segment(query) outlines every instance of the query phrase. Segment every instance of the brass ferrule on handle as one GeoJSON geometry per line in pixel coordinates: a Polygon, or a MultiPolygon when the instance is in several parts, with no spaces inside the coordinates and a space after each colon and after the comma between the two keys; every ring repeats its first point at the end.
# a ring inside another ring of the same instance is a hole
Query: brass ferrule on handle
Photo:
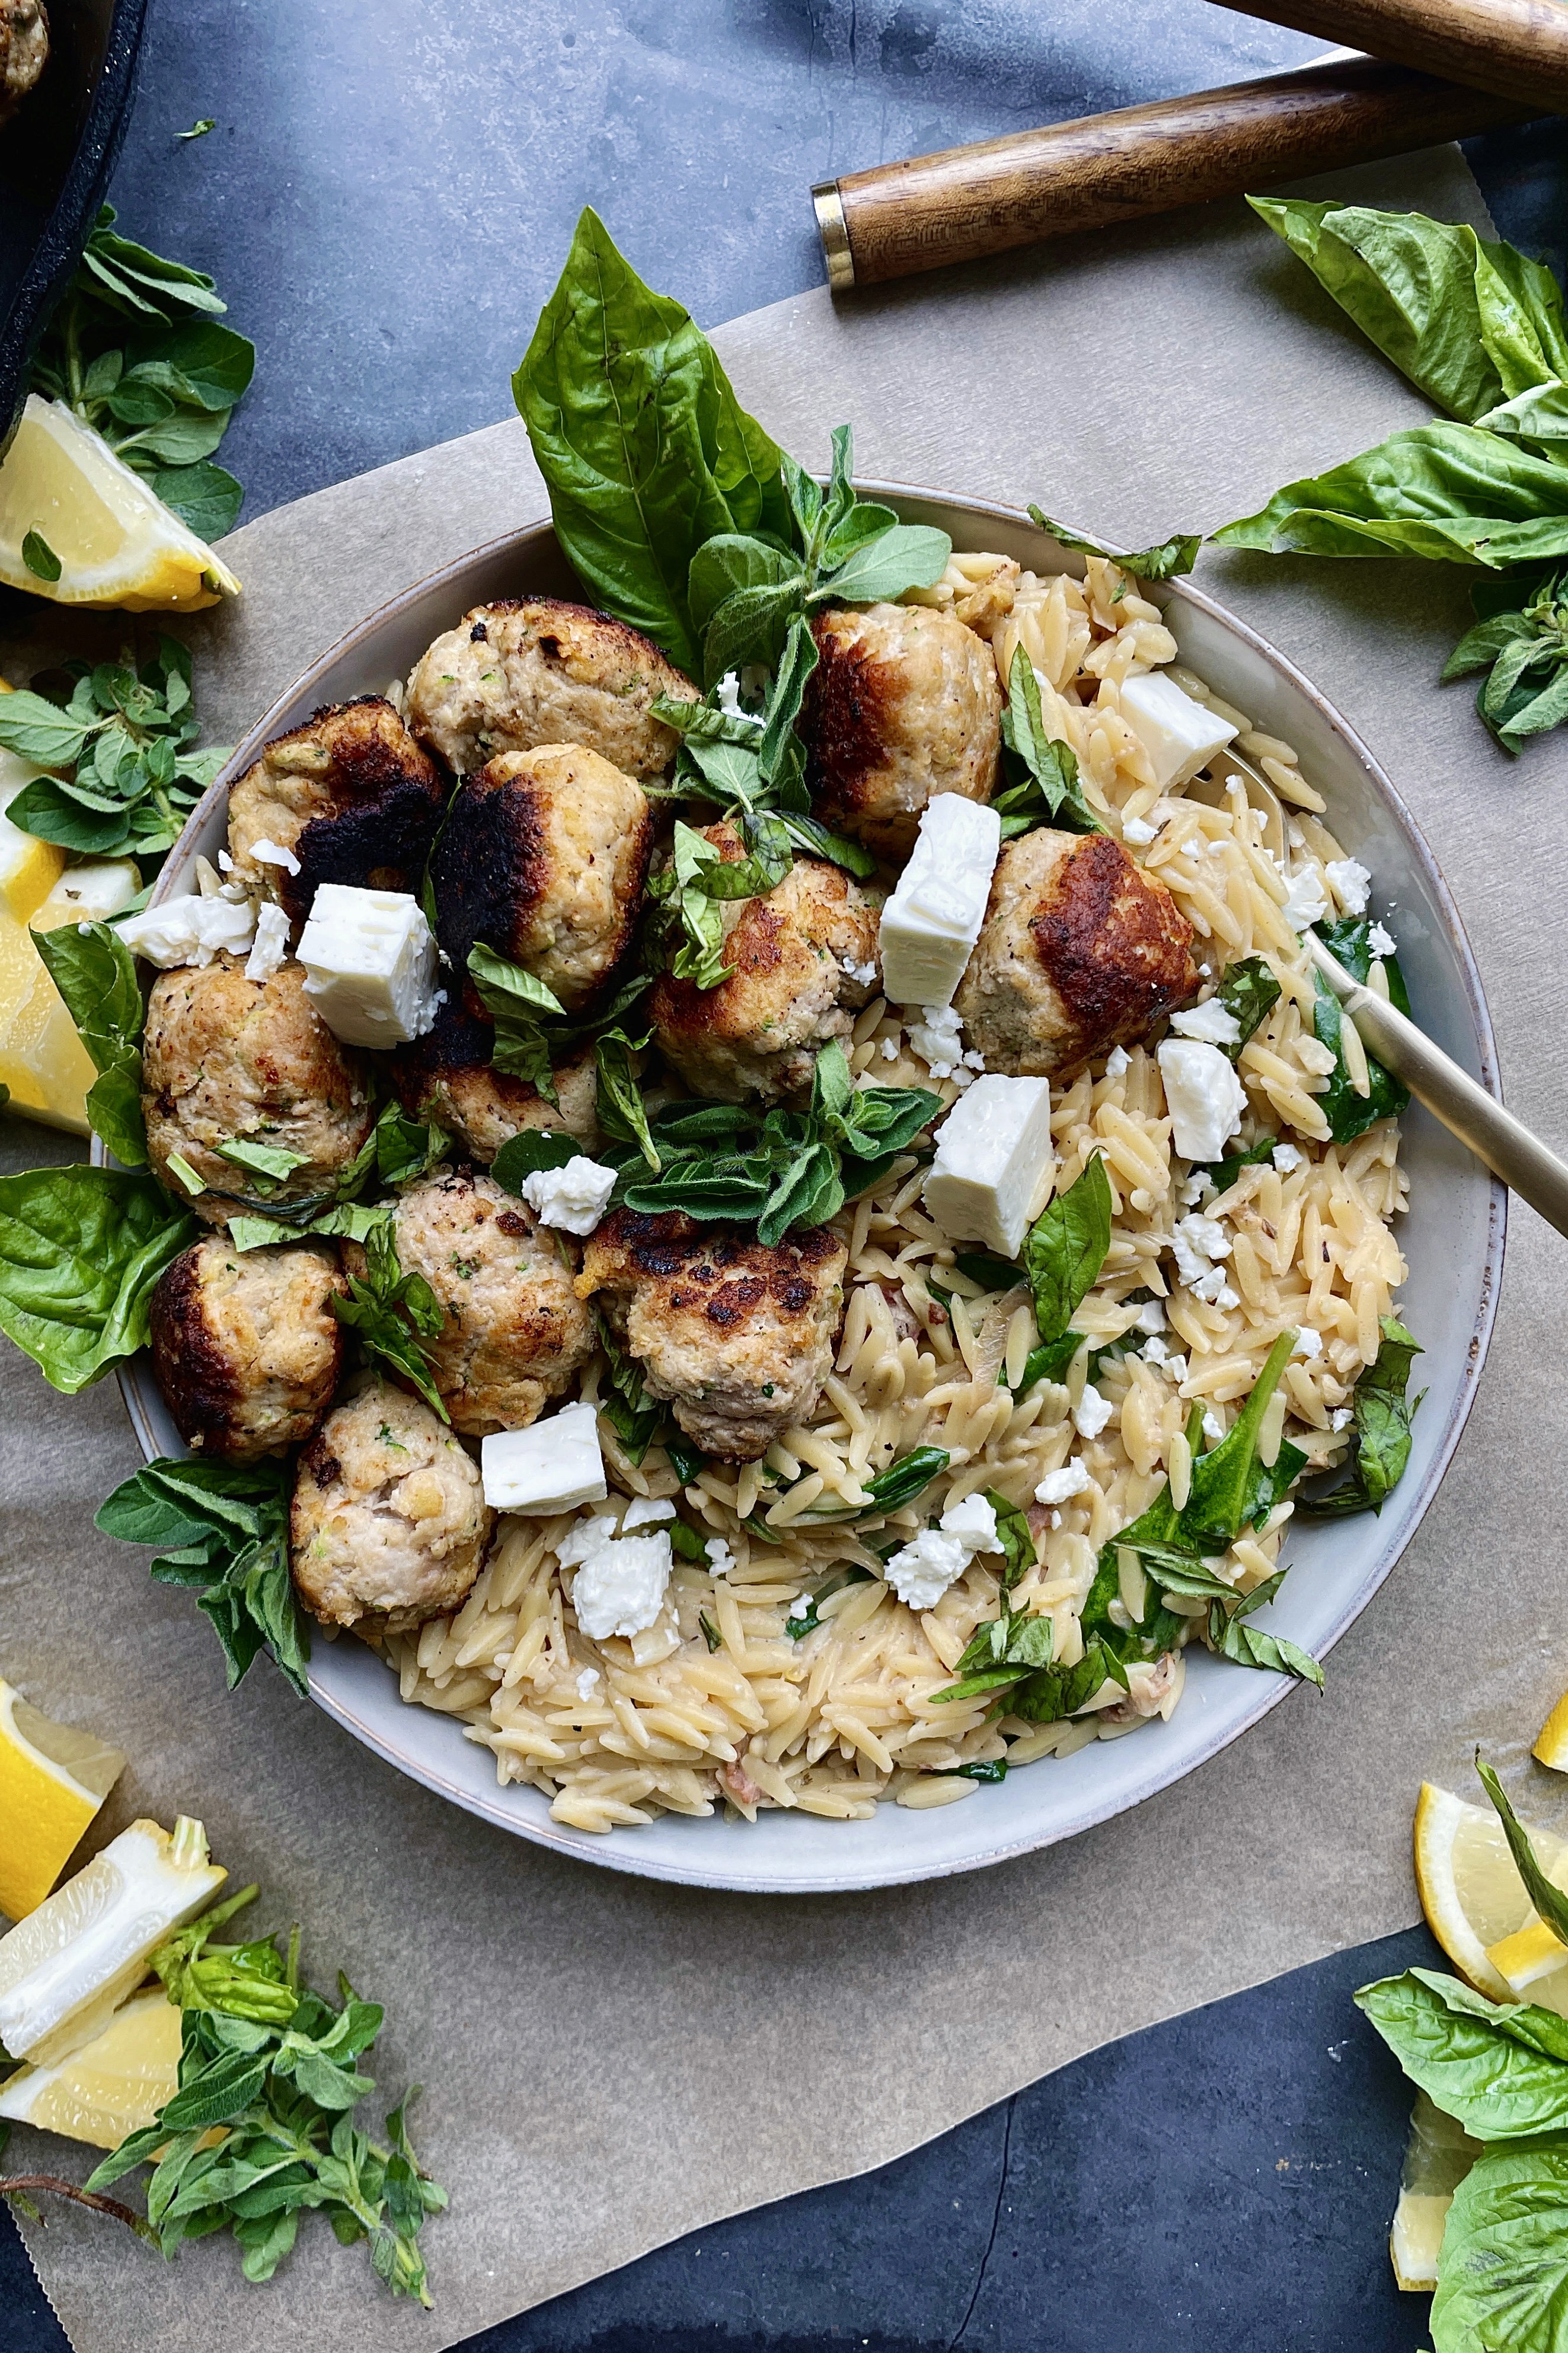
{"type": "Polygon", "coordinates": [[[831,289],[837,293],[1069,234],[1415,150],[1524,120],[1547,109],[1468,89],[1371,58],[1350,58],[1222,89],[1062,123],[848,174],[816,185],[812,193],[831,289]]]}

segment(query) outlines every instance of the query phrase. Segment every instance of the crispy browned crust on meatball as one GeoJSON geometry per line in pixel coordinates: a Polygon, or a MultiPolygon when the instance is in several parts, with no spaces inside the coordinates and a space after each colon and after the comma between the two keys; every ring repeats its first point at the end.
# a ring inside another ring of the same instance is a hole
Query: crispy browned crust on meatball
{"type": "MultiPolygon", "coordinates": [[[[577,745],[559,744],[502,754],[467,779],[456,799],[432,865],[440,943],[454,975],[467,976],[468,955],[476,942],[525,965],[571,1010],[582,1007],[607,980],[629,946],[639,911],[652,839],[651,810],[639,785],[598,754],[577,745]]],[[[482,1002],[468,980],[464,1000],[470,1014],[483,1013],[482,1002]]]]}
{"type": "MultiPolygon", "coordinates": [[[[659,1050],[696,1093],[719,1099],[777,1101],[809,1089],[817,1051],[832,1039],[848,1038],[856,1013],[877,987],[878,915],[846,873],[825,861],[797,857],[785,880],[765,895],[733,903],[736,917],[725,932],[724,958],[731,976],[711,990],[662,974],[648,1002],[659,1050]],[[855,978],[852,969],[872,968],[870,980],[855,978]]],[[[745,851],[734,827],[722,821],[705,829],[727,864],[739,862],[745,851]]]]}
{"type": "Polygon", "coordinates": [[[596,1071],[591,1048],[554,1067],[557,1103],[550,1103],[531,1082],[493,1068],[494,1026],[473,1018],[457,1005],[443,1007],[430,1032],[392,1056],[393,1076],[404,1108],[410,1116],[437,1124],[457,1138],[469,1157],[487,1166],[510,1136],[529,1128],[563,1130],[577,1137],[591,1151],[601,1140],[595,1109],[596,1071]]]}
{"type": "Polygon", "coordinates": [[[568,742],[593,749],[635,779],[658,775],[668,766],[679,742],[673,731],[649,714],[654,699],[695,700],[699,691],[647,638],[611,616],[565,600],[536,598],[501,601],[472,609],[458,628],[437,638],[412,671],[408,685],[409,720],[418,736],[458,773],[468,774],[500,753],[568,742]]]}
{"type": "Polygon", "coordinates": [[[50,44],[48,18],[40,0],[0,0],[0,123],[5,122],[37,85],[47,62],[50,44]]]}
{"type": "Polygon", "coordinates": [[[1198,987],[1191,927],[1163,882],[1141,870],[1114,838],[1102,834],[1074,835],[1041,828],[1006,847],[997,863],[984,928],[954,999],[969,1040],[994,1071],[1068,1080],[1098,1055],[1142,1038],[1198,987]]]}
{"type": "Polygon", "coordinates": [[[331,1246],[305,1244],[237,1253],[224,1236],[205,1237],[174,1261],[162,1276],[150,1302],[150,1341],[154,1375],[182,1437],[194,1451],[236,1461],[250,1461],[309,1440],[330,1404],[342,1367],[343,1328],[331,1310],[331,1297],[345,1286],[331,1246]]]}
{"type": "Polygon", "coordinates": [[[817,817],[889,857],[908,855],[927,801],[943,791],[988,801],[998,776],[1002,698],[993,653],[984,640],[951,616],[927,607],[883,604],[865,609],[828,609],[811,623],[820,659],[807,686],[798,728],[805,744],[807,780],[817,817]]]}
{"type": "Polygon", "coordinates": [[[325,882],[416,894],[451,786],[411,734],[391,702],[375,696],[317,711],[305,724],[275,740],[230,790],[228,841],[237,874],[266,896],[277,898],[296,925],[304,923],[317,887],[325,882]],[[301,865],[299,875],[252,855],[258,839],[291,850],[301,865]]]}
{"type": "Polygon", "coordinates": [[[177,1199],[187,1198],[185,1187],[169,1170],[170,1155],[180,1154],[208,1187],[190,1203],[196,1217],[218,1224],[234,1213],[254,1181],[215,1148],[237,1138],[264,1143],[301,1155],[302,1165],[255,1208],[303,1200],[322,1192],[359,1149],[374,1122],[362,1058],[333,1037],[303,992],[303,970],[288,962],[265,982],[248,980],[240,963],[222,958],[205,967],[184,967],[160,974],[151,992],[143,1039],[143,1101],[150,1165],[177,1199]]]}
{"type": "Polygon", "coordinates": [[[828,1372],[841,1314],[846,1248],[826,1227],[797,1233],[769,1249],[745,1226],[698,1224],[679,1211],[646,1216],[623,1208],[611,1212],[587,1241],[576,1290],[583,1298],[605,1292],[612,1322],[641,1364],[649,1393],[670,1401],[676,1420],[701,1449],[723,1460],[758,1460],[780,1431],[810,1417],[828,1372]]]}

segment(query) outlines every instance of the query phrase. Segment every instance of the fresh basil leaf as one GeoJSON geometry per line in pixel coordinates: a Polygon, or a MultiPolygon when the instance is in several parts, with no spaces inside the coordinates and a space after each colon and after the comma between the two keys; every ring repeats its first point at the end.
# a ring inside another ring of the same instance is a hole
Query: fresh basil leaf
{"type": "Polygon", "coordinates": [[[1025,1507],[1013,1504],[997,1490],[987,1488],[983,1493],[995,1513],[998,1536],[1003,1549],[1002,1588],[1005,1593],[1037,1565],[1037,1548],[1025,1507]]]}
{"type": "Polygon", "coordinates": [[[1207,1165],[1206,1171],[1219,1194],[1228,1191],[1245,1168],[1268,1162],[1279,1142],[1278,1136],[1267,1134],[1260,1136],[1251,1145],[1216,1163],[1207,1165]]]}
{"type": "Polygon", "coordinates": [[[1267,1018],[1280,997],[1280,985],[1265,957],[1256,955],[1226,966],[1216,995],[1220,1003],[1237,1023],[1241,1033],[1235,1044],[1221,1049],[1233,1062],[1238,1058],[1242,1047],[1267,1018]]]}
{"type": "Polygon", "coordinates": [[[877,859],[865,846],[827,829],[814,818],[791,812],[784,812],[780,820],[795,846],[805,853],[835,864],[859,880],[868,880],[877,874],[877,859]]]}
{"type": "Polygon", "coordinates": [[[1397,2057],[1406,2074],[1444,2111],[1483,2142],[1503,2142],[1568,2131],[1568,2058],[1562,2020],[1531,2004],[1493,2004],[1452,1977],[1418,1968],[1363,1988],[1354,1995],[1356,2004],[1397,2057]]]}
{"type": "Polygon", "coordinates": [[[1047,517],[1032,502],[1027,509],[1031,520],[1065,547],[1086,555],[1110,557],[1124,572],[1155,583],[1191,572],[1203,542],[1203,534],[1174,534],[1164,542],[1134,553],[1119,554],[1096,540],[1074,533],[1047,517]]]}
{"type": "Polygon", "coordinates": [[[468,971],[496,1027],[491,1059],[493,1068],[531,1082],[543,1100],[557,1104],[549,1040],[541,1026],[541,1016],[563,1018],[566,1010],[550,988],[521,965],[502,957],[482,943],[476,943],[468,955],[468,971]]]}
{"type": "Polygon", "coordinates": [[[73,1396],[147,1343],[151,1293],[165,1268],[194,1236],[195,1225],[146,1175],[73,1165],[0,1177],[0,1329],[32,1358],[56,1389],[73,1396]]]}
{"type": "Polygon", "coordinates": [[[1024,646],[1015,648],[1002,723],[1003,743],[1023,771],[993,797],[1002,818],[1004,840],[1047,822],[1084,833],[1105,830],[1083,795],[1076,754],[1065,742],[1047,737],[1038,681],[1024,646]]]}
{"type": "Polygon", "coordinates": [[[1258,1440],[1265,1411],[1288,1363],[1298,1335],[1290,1329],[1277,1337],[1246,1405],[1223,1440],[1194,1461],[1188,1499],[1179,1516],[1183,1537],[1196,1549],[1222,1553],[1252,1520],[1257,1507],[1258,1440]]]}
{"type": "Polygon", "coordinates": [[[598,604],[647,635],[689,674],[700,668],[698,639],[686,597],[692,560],[704,543],[720,534],[764,531],[787,540],[791,522],[779,472],[782,452],[740,406],[711,347],[680,303],[652,292],[619,254],[595,213],[584,210],[562,276],[513,380],[513,391],[550,495],[557,538],[598,604]]]}
{"type": "Polygon", "coordinates": [[[760,770],[765,783],[773,784],[780,777],[788,755],[799,756],[795,729],[808,681],[817,666],[819,658],[816,641],[807,620],[798,615],[790,626],[767,706],[759,753],[760,770]]]}
{"type": "Polygon", "coordinates": [[[451,1419],[431,1374],[429,1353],[421,1343],[441,1332],[446,1314],[426,1279],[416,1271],[402,1271],[390,1222],[376,1224],[363,1240],[367,1269],[363,1277],[350,1274],[347,1296],[332,1292],[328,1303],[338,1320],[356,1332],[365,1354],[406,1377],[434,1411],[447,1423],[451,1419]]]}
{"type": "Polygon", "coordinates": [[[290,1481],[286,1465],[275,1461],[245,1465],[197,1459],[165,1459],[147,1465],[118,1487],[100,1508],[94,1525],[121,1541],[164,1547],[150,1567],[155,1581],[194,1586],[224,1645],[230,1689],[237,1684],[265,1641],[288,1681],[304,1696],[310,1641],[289,1576],[288,1535],[290,1481]]]}
{"type": "Polygon", "coordinates": [[[520,1196],[525,1178],[538,1172],[562,1167],[584,1151],[581,1140],[567,1133],[529,1127],[510,1137],[499,1149],[491,1165],[490,1176],[506,1189],[520,1196]]]}
{"type": "Polygon", "coordinates": [[[668,1460],[683,1487],[693,1485],[706,1466],[707,1457],[672,1425],[665,1432],[661,1441],[668,1460]]]}
{"type": "Polygon", "coordinates": [[[618,1027],[602,1033],[595,1044],[596,1070],[596,1114],[603,1132],[619,1140],[636,1143],[648,1166],[657,1173],[661,1166],[660,1155],[652,1137],[633,1059],[648,1045],[650,1032],[635,1040],[618,1027]]]}
{"type": "Polygon", "coordinates": [[[1563,2225],[1568,2208],[1568,2147],[1531,2149],[1485,2148],[1455,2190],[1445,2227],[1430,2324],[1437,2353],[1470,2353],[1481,2348],[1508,2348],[1510,2353],[1557,2353],[1563,2341],[1563,2314],[1568,2308],[1568,2240],[1563,2225]]]}
{"type": "Polygon", "coordinates": [[[1021,1256],[1034,1294],[1037,1323],[1043,1343],[1058,1341],[1100,1274],[1110,1240],[1111,1193],[1100,1154],[1095,1153],[1073,1185],[1052,1200],[1026,1236],[1021,1256]]]}
{"type": "Polygon", "coordinates": [[[1413,1419],[1426,1393],[1406,1398],[1413,1356],[1423,1352],[1403,1324],[1392,1316],[1380,1319],[1381,1342],[1377,1357],[1361,1373],[1352,1398],[1354,1436],[1348,1460],[1349,1479],[1322,1495],[1302,1497],[1302,1509],[1317,1516],[1341,1516],[1369,1508],[1377,1513],[1405,1472],[1411,1450],[1413,1419]]]}
{"type": "Polygon", "coordinates": [[[285,1182],[299,1167],[307,1165],[305,1157],[285,1147],[272,1146],[247,1138],[231,1138],[215,1146],[216,1155],[263,1180],[263,1187],[285,1182]]]}
{"type": "Polygon", "coordinates": [[[936,528],[894,522],[854,546],[837,568],[822,575],[809,600],[815,605],[842,606],[895,600],[911,589],[930,587],[942,576],[952,550],[950,537],[936,528]]]}
{"type": "Polygon", "coordinates": [[[128,1167],[145,1166],[147,1153],[141,1099],[141,1041],[144,1010],[132,955],[112,931],[101,923],[68,923],[29,936],[73,1019],[82,1042],[100,1076],[86,1098],[89,1124],[119,1161],[128,1167]]]}
{"type": "Polygon", "coordinates": [[[921,1446],[902,1456],[865,1485],[870,1502],[865,1510],[890,1514],[913,1501],[931,1482],[947,1471],[952,1458],[948,1451],[939,1447],[921,1446]]]}
{"type": "Polygon", "coordinates": [[[784,1630],[789,1639],[797,1642],[818,1629],[824,1621],[820,1615],[821,1605],[838,1592],[858,1584],[871,1581],[871,1572],[857,1565],[847,1565],[829,1575],[816,1591],[807,1597],[805,1609],[786,1619],[784,1630]]]}
{"type": "Polygon", "coordinates": [[[617,1433],[629,1461],[639,1467],[666,1417],[665,1405],[647,1392],[639,1362],[623,1349],[603,1313],[595,1315],[599,1344],[608,1362],[610,1392],[600,1399],[600,1409],[617,1433]]]}

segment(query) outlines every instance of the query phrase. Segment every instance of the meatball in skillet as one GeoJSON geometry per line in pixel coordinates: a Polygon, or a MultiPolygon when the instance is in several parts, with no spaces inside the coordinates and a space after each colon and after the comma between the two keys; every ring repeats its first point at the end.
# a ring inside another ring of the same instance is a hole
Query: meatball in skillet
{"type": "Polygon", "coordinates": [[[950,615],[918,606],[879,604],[865,609],[828,609],[812,622],[820,660],[806,687],[799,730],[806,744],[807,779],[821,820],[862,840],[880,855],[902,859],[912,846],[921,813],[933,795],[952,791],[981,802],[990,799],[998,774],[1002,698],[993,651],[985,640],[950,615]]]}
{"type": "Polygon", "coordinates": [[[406,1630],[456,1608],[475,1583],[495,1514],[484,1503],[479,1470],[459,1441],[424,1402],[378,1378],[333,1410],[299,1461],[291,1506],[290,1543],[293,1580],[301,1603],[321,1623],[347,1626],[370,1638],[406,1630]]]}
{"type": "Polygon", "coordinates": [[[224,1235],[199,1240],[167,1267],[152,1295],[150,1337],[154,1375],[183,1439],[193,1451],[240,1462],[253,1461],[308,1440],[331,1403],[342,1370],[344,1330],[331,1310],[331,1296],[345,1288],[334,1250],[311,1243],[237,1252],[224,1235]]]}
{"type": "Polygon", "coordinates": [[[1142,1039],[1171,1010],[1195,994],[1199,977],[1192,954],[1193,930],[1160,879],[1139,869],[1118,841],[1104,834],[1076,835],[1041,827],[1005,847],[995,869],[985,923],[953,1000],[970,1041],[994,1071],[1068,1080],[1099,1054],[1142,1039]]]}
{"type": "Polygon", "coordinates": [[[493,1068],[494,1027],[455,1006],[443,1007],[431,1031],[393,1056],[393,1073],[403,1106],[411,1117],[433,1123],[455,1136],[466,1155],[488,1166],[507,1139],[528,1127],[563,1131],[577,1137],[590,1154],[599,1142],[595,1059],[590,1048],[554,1067],[557,1103],[549,1103],[531,1082],[493,1068]]]}
{"type": "Polygon", "coordinates": [[[264,982],[249,980],[238,962],[221,958],[205,967],[180,967],[159,975],[151,993],[143,1040],[143,1099],[150,1166],[177,1200],[189,1199],[188,1187],[169,1167],[171,1155],[180,1155],[208,1188],[190,1200],[194,1213],[211,1224],[222,1223],[236,1210],[241,1195],[268,1206],[303,1200],[327,1190],[369,1134],[374,1117],[363,1060],[333,1037],[303,993],[303,970],[289,962],[264,982]],[[236,1139],[281,1148],[299,1155],[301,1165],[271,1190],[216,1149],[236,1139]]]}
{"type": "MultiPolygon", "coordinates": [[[[658,1045],[694,1093],[721,1100],[774,1102],[809,1089],[816,1051],[832,1039],[848,1038],[855,1013],[867,1003],[878,986],[878,913],[843,871],[823,861],[797,857],[786,879],[764,896],[729,903],[723,962],[733,968],[729,978],[709,991],[664,974],[647,1001],[658,1045]]],[[[744,854],[741,838],[727,821],[705,829],[728,863],[738,863],[744,854]]]]}
{"type": "MultiPolygon", "coordinates": [[[[539,1228],[533,1211],[483,1174],[458,1171],[412,1187],[402,1195],[395,1213],[394,1240],[401,1268],[425,1276],[446,1314],[442,1331],[428,1343],[432,1377],[457,1430],[473,1436],[531,1425],[549,1399],[564,1392],[592,1354],[595,1343],[594,1318],[574,1290],[574,1267],[554,1232],[539,1228]]],[[[347,1243],[344,1257],[354,1265],[357,1247],[347,1243]]]]}
{"type": "Polygon", "coordinates": [[[0,124],[4,124],[39,81],[49,56],[49,25],[41,0],[0,0],[0,124]]]}
{"type": "Polygon", "coordinates": [[[648,1392],[669,1402],[679,1427],[705,1451],[732,1462],[759,1459],[783,1430],[809,1418],[829,1370],[841,1315],[846,1249],[826,1227],[797,1233],[769,1249],[745,1226],[700,1225],[678,1211],[644,1216],[623,1208],[611,1212],[587,1241],[576,1289],[583,1298],[603,1292],[611,1322],[640,1363],[648,1392]]]}
{"type": "Polygon", "coordinates": [[[416,666],[408,681],[408,715],[416,734],[458,774],[469,774],[500,753],[568,743],[590,748],[634,779],[654,776],[668,768],[678,744],[674,732],[649,714],[654,699],[697,700],[698,690],[648,639],[607,615],[559,599],[503,601],[472,609],[458,627],[437,638],[416,666]]]}
{"type": "MultiPolygon", "coordinates": [[[[466,976],[469,953],[477,942],[521,965],[550,987],[568,1011],[582,1007],[609,976],[629,945],[638,913],[653,833],[648,803],[639,786],[599,754],[570,744],[500,755],[467,779],[454,801],[432,864],[441,947],[455,976],[466,976]]],[[[483,1010],[469,982],[465,1000],[471,1013],[483,1010]]]]}
{"type": "Polygon", "coordinates": [[[275,740],[230,790],[229,846],[237,875],[260,895],[279,902],[296,927],[306,920],[316,888],[323,882],[417,894],[451,786],[413,738],[391,703],[375,696],[318,711],[306,724],[275,740]],[[300,873],[255,855],[258,842],[289,851],[300,862],[300,873]]]}

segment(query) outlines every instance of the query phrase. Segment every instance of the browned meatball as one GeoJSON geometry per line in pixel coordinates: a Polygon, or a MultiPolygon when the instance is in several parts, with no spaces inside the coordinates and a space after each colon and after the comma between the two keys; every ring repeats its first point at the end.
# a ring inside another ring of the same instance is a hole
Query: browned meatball
{"type": "Polygon", "coordinates": [[[0,0],[0,123],[4,123],[36,86],[43,72],[49,55],[49,25],[41,0],[0,0]]]}
{"type": "Polygon", "coordinates": [[[583,1298],[607,1292],[610,1316],[642,1366],[649,1394],[670,1401],[677,1422],[702,1450],[730,1461],[758,1460],[783,1430],[809,1419],[829,1369],[841,1314],[846,1249],[826,1228],[797,1233],[769,1249],[747,1227],[698,1224],[679,1211],[646,1216],[620,1208],[605,1218],[587,1241],[576,1289],[583,1298]]]}
{"type": "MultiPolygon", "coordinates": [[[[727,930],[723,955],[732,976],[709,991],[665,974],[657,981],[648,1007],[661,1052],[697,1094],[730,1101],[755,1098],[771,1103],[809,1088],[817,1050],[833,1039],[844,1039],[879,984],[878,915],[846,873],[824,861],[798,857],[783,882],[763,897],[728,903],[734,918],[727,930]]],[[[737,863],[745,853],[734,828],[724,822],[707,828],[706,838],[721,849],[726,863],[737,863]]]]}
{"type": "Polygon", "coordinates": [[[297,926],[306,919],[317,887],[323,882],[417,894],[450,788],[389,702],[377,696],[317,711],[306,724],[275,740],[230,790],[229,846],[237,874],[260,895],[279,901],[297,926]],[[299,874],[253,855],[258,841],[289,851],[300,861],[299,874]]]}
{"type": "Polygon", "coordinates": [[[508,1138],[527,1128],[563,1130],[577,1137],[590,1152],[599,1142],[595,1056],[589,1049],[554,1067],[557,1104],[550,1103],[529,1081],[495,1070],[490,1059],[494,1045],[494,1025],[470,1018],[460,1007],[443,1007],[431,1031],[393,1057],[394,1078],[404,1107],[411,1116],[437,1124],[454,1135],[470,1158],[488,1166],[508,1138]]]}
{"type": "Polygon", "coordinates": [[[500,753],[567,743],[591,748],[633,778],[655,776],[669,765],[678,742],[673,732],[648,713],[657,696],[694,701],[698,691],[647,638],[606,615],[561,599],[506,600],[472,609],[459,627],[437,638],[416,664],[408,681],[408,712],[415,733],[453,769],[465,775],[500,753]]]}
{"type": "Polygon", "coordinates": [[[293,1582],[302,1604],[321,1622],[352,1627],[369,1639],[405,1630],[457,1608],[475,1582],[496,1515],[484,1503],[479,1471],[461,1444],[424,1402],[377,1378],[333,1410],[299,1462],[291,1506],[290,1540],[293,1582]]]}
{"type": "Polygon", "coordinates": [[[288,962],[265,982],[250,981],[237,961],[220,959],[205,967],[184,967],[161,974],[151,992],[143,1041],[143,1098],[150,1165],[177,1199],[189,1198],[186,1187],[169,1168],[171,1155],[180,1155],[207,1187],[190,1202],[196,1216],[221,1224],[247,1199],[254,1208],[294,1202],[322,1193],[353,1157],[374,1124],[362,1059],[332,1036],[303,993],[303,968],[288,962]],[[237,1140],[290,1151],[302,1164],[273,1187],[217,1153],[217,1145],[237,1140]]]}
{"type": "Polygon", "coordinates": [[[331,1310],[331,1295],[345,1289],[334,1250],[308,1243],[238,1253],[225,1236],[207,1236],[184,1251],[165,1270],[152,1296],[150,1337],[153,1372],[183,1439],[193,1451],[246,1462],[308,1440],[329,1407],[341,1374],[344,1329],[331,1310]]]}
{"type": "Polygon", "coordinates": [[[921,607],[879,604],[865,609],[827,610],[812,622],[820,660],[807,686],[798,729],[806,744],[808,782],[818,818],[891,858],[908,855],[927,802],[938,793],[955,792],[982,802],[990,799],[998,772],[1002,699],[993,652],[984,639],[951,616],[921,607]]]}
{"type": "Polygon", "coordinates": [[[1137,867],[1119,842],[1105,834],[1075,835],[1042,827],[1005,847],[995,870],[984,926],[954,998],[970,1046],[980,1050],[989,1069],[1013,1074],[1069,1078],[1099,1054],[1139,1039],[1198,987],[1191,927],[1162,881],[1137,867]]]}
{"type": "MultiPolygon", "coordinates": [[[[574,1290],[574,1265],[557,1235],[539,1228],[533,1210],[480,1173],[458,1171],[412,1187],[403,1194],[395,1214],[394,1239],[401,1268],[425,1276],[446,1314],[443,1329],[428,1345],[433,1378],[457,1430],[471,1436],[531,1425],[549,1400],[565,1390],[594,1351],[595,1323],[574,1290]]],[[[353,1263],[354,1245],[344,1250],[353,1263]]]]}
{"type": "MultiPolygon", "coordinates": [[[[639,786],[598,754],[578,746],[558,744],[499,756],[466,781],[455,801],[432,865],[441,947],[455,976],[466,976],[469,953],[477,942],[524,965],[570,1009],[580,1008],[610,976],[630,942],[640,907],[652,836],[650,807],[639,786]]],[[[470,1013],[482,1009],[469,981],[466,998],[470,1013]]]]}

